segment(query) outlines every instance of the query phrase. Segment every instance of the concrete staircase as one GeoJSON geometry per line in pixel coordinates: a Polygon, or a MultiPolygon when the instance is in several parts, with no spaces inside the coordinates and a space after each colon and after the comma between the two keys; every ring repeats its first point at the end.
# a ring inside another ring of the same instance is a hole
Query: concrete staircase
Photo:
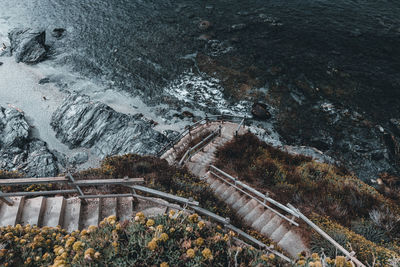
{"type": "MultiPolygon", "coordinates": [[[[207,182],[216,195],[235,210],[238,216],[243,219],[247,225],[274,241],[292,257],[297,258],[300,252],[308,250],[302,239],[301,235],[298,231],[298,227],[290,224],[285,220],[260,204],[255,200],[249,197],[215,177],[208,171],[209,165],[215,161],[215,151],[233,138],[238,125],[234,123],[226,122],[222,123],[218,122],[214,122],[200,127],[192,133],[193,137],[200,136],[206,129],[211,130],[216,130],[221,124],[221,136],[217,137],[202,150],[195,154],[186,165],[191,172],[207,182]]],[[[162,156],[171,164],[180,160],[175,157],[179,152],[186,149],[191,137],[187,136],[175,145],[175,150],[171,149],[162,156]]],[[[240,135],[246,130],[242,128],[239,133],[240,135]]]]}
{"type": "MultiPolygon", "coordinates": [[[[41,196],[36,198],[10,197],[14,202],[12,206],[0,201],[0,226],[16,225],[17,224],[25,225],[29,224],[31,225],[55,227],[59,225],[63,228],[70,232],[79,229],[84,229],[91,225],[97,225],[105,218],[111,215],[115,215],[120,221],[130,219],[136,211],[141,211],[147,216],[154,216],[158,214],[164,214],[167,210],[166,206],[153,204],[143,200],[135,200],[131,197],[96,198],[88,199],[84,203],[79,197],[69,198],[65,198],[61,196],[51,197],[45,197],[41,196]]],[[[157,201],[163,201],[158,198],[157,201]]]]}

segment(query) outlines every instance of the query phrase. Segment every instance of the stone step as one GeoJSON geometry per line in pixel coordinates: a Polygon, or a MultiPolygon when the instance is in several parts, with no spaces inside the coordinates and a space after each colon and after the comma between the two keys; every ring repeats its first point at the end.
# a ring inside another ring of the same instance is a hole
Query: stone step
{"type": "Polygon", "coordinates": [[[304,244],[301,238],[298,234],[291,230],[284,235],[278,243],[277,245],[285,250],[290,256],[294,258],[298,258],[298,254],[302,252],[303,251],[308,251],[307,247],[304,244]]]}
{"type": "Polygon", "coordinates": [[[27,225],[27,224],[40,226],[41,220],[42,219],[45,206],[45,198],[41,196],[42,197],[38,197],[27,199],[25,201],[21,216],[21,220],[18,222],[22,225],[27,225]]]}
{"type": "Polygon", "coordinates": [[[254,199],[250,199],[244,206],[237,211],[237,213],[239,217],[243,218],[258,206],[258,202],[254,199]]]}
{"type": "Polygon", "coordinates": [[[116,217],[120,216],[116,213],[118,213],[117,204],[117,198],[100,198],[101,204],[101,212],[99,221],[103,220],[103,219],[112,215],[115,215],[116,217]]]}
{"type": "Polygon", "coordinates": [[[237,202],[233,204],[232,207],[235,211],[237,211],[247,204],[248,200],[247,196],[243,195],[242,194],[241,198],[236,201],[237,202]]]}
{"type": "Polygon", "coordinates": [[[230,187],[219,195],[220,198],[225,201],[235,192],[236,192],[236,189],[234,187],[230,186],[228,186],[230,187]]]}
{"type": "Polygon", "coordinates": [[[257,219],[261,217],[264,212],[264,207],[258,204],[253,210],[246,215],[245,216],[243,219],[247,224],[252,225],[257,219]]]}
{"type": "Polygon", "coordinates": [[[270,210],[265,210],[263,214],[256,220],[254,222],[251,226],[251,227],[259,232],[261,232],[262,228],[275,216],[270,210]]]}
{"type": "Polygon", "coordinates": [[[232,205],[236,203],[241,197],[242,199],[242,197],[237,191],[236,189],[231,195],[230,197],[225,200],[225,201],[228,205],[232,205]]]}
{"type": "Polygon", "coordinates": [[[275,216],[262,228],[261,233],[262,234],[267,235],[265,236],[270,237],[275,230],[281,225],[282,221],[282,220],[279,216],[275,216]]]}
{"type": "Polygon", "coordinates": [[[230,189],[230,186],[226,184],[223,181],[220,186],[214,190],[214,191],[217,196],[221,196],[221,194],[228,190],[229,187],[230,189]]]}
{"type": "Polygon", "coordinates": [[[271,234],[270,239],[271,239],[275,242],[278,243],[282,238],[288,231],[287,227],[283,224],[282,224],[271,234]]]}
{"type": "Polygon", "coordinates": [[[123,198],[118,198],[117,201],[118,216],[120,221],[129,220],[133,218],[133,197],[121,197],[123,198]]]}
{"type": "Polygon", "coordinates": [[[1,203],[0,210],[0,226],[9,226],[7,225],[15,226],[20,220],[25,200],[25,198],[23,197],[11,197],[9,198],[13,200],[13,204],[14,205],[10,206],[3,202],[0,202],[1,203]]]}
{"type": "Polygon", "coordinates": [[[64,216],[63,217],[63,228],[67,230],[69,232],[79,229],[79,224],[81,213],[81,199],[79,198],[68,198],[70,199],[66,199],[64,216]]]}
{"type": "Polygon", "coordinates": [[[210,183],[210,187],[214,192],[220,185],[221,187],[222,182],[220,182],[220,181],[216,179],[211,185],[210,183]]]}
{"type": "Polygon", "coordinates": [[[81,216],[79,225],[79,229],[85,229],[92,225],[96,226],[100,223],[100,219],[102,207],[101,204],[103,203],[98,198],[96,199],[87,199],[86,203],[83,204],[81,208],[81,216]]]}
{"type": "Polygon", "coordinates": [[[46,198],[45,203],[45,209],[43,215],[42,226],[44,226],[55,227],[59,225],[62,226],[63,224],[64,214],[66,203],[65,198],[61,196],[56,196],[58,197],[52,197],[46,198]]]}

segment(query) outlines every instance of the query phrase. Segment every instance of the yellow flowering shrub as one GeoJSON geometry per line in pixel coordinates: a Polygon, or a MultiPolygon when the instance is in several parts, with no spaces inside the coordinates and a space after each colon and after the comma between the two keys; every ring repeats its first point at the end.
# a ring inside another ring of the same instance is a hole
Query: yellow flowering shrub
{"type": "Polygon", "coordinates": [[[54,267],[67,266],[155,266],[234,266],[236,261],[240,266],[277,266],[281,264],[280,260],[269,255],[264,259],[262,251],[244,245],[238,246],[225,241],[225,237],[230,238],[233,234],[213,224],[198,220],[198,216],[188,216],[180,212],[173,218],[168,214],[158,216],[147,220],[142,213],[137,213],[138,220],[120,223],[113,217],[105,218],[100,226],[91,226],[87,229],[70,233],[60,228],[26,226],[0,227],[0,243],[5,245],[0,251],[0,263],[7,263],[7,266],[50,266],[54,267]],[[150,228],[145,224],[152,219],[150,228]],[[146,219],[146,223],[141,223],[146,219]],[[156,229],[152,225],[157,225],[156,229]]]}

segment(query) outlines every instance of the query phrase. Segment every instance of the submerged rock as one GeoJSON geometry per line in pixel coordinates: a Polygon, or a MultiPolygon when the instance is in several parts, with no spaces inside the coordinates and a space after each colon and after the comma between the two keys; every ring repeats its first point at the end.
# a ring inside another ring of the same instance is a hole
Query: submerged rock
{"type": "Polygon", "coordinates": [[[17,63],[22,62],[30,64],[34,64],[40,62],[46,57],[47,53],[47,48],[45,44],[46,36],[45,31],[34,30],[29,28],[27,29],[15,29],[11,31],[8,35],[11,45],[11,52],[15,57],[17,63]]]}
{"type": "Polygon", "coordinates": [[[57,159],[47,147],[46,143],[30,136],[30,127],[25,118],[23,113],[15,109],[0,107],[0,169],[11,171],[14,170],[24,174],[29,177],[42,176],[54,176],[58,174],[58,166],[57,159]]]}
{"type": "Polygon", "coordinates": [[[57,28],[53,29],[53,30],[51,35],[56,38],[61,38],[63,35],[65,31],[65,29],[63,28],[57,28]]]}
{"type": "Polygon", "coordinates": [[[135,153],[143,155],[154,154],[169,140],[164,135],[159,132],[154,130],[151,123],[137,116],[128,115],[117,112],[103,103],[91,101],[88,96],[76,94],[71,94],[53,114],[51,124],[56,132],[56,137],[71,148],[81,147],[92,148],[97,155],[102,158],[111,155],[131,153],[135,153]]]}
{"type": "Polygon", "coordinates": [[[271,118],[271,115],[268,109],[267,105],[266,105],[262,103],[255,103],[252,105],[251,114],[252,114],[254,118],[262,120],[266,120],[271,118]]]}
{"type": "Polygon", "coordinates": [[[78,152],[74,154],[70,160],[70,163],[75,164],[82,164],[88,161],[88,154],[85,152],[78,152]]]}

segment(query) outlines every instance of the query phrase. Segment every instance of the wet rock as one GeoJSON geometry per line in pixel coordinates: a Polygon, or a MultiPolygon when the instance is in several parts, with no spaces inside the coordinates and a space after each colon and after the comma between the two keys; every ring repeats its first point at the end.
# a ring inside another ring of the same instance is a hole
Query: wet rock
{"type": "Polygon", "coordinates": [[[202,30],[208,30],[211,26],[211,22],[207,21],[208,20],[204,20],[200,22],[199,25],[199,29],[202,30]]]}
{"type": "Polygon", "coordinates": [[[46,176],[55,176],[58,174],[59,166],[56,159],[52,153],[47,147],[46,142],[30,137],[30,127],[25,118],[23,113],[15,109],[9,108],[4,108],[0,107],[0,169],[2,169],[10,171],[15,170],[29,177],[46,176]]]}
{"type": "Polygon", "coordinates": [[[271,115],[268,109],[267,105],[266,105],[262,103],[255,103],[252,105],[251,114],[252,114],[254,118],[262,120],[266,120],[271,118],[271,115]]]}
{"type": "Polygon", "coordinates": [[[238,24],[236,24],[231,26],[231,29],[234,30],[241,30],[245,28],[246,28],[246,24],[242,23],[238,24]]]}
{"type": "Polygon", "coordinates": [[[49,83],[50,82],[50,78],[44,78],[40,80],[39,81],[38,83],[42,85],[43,84],[49,83]]]}
{"type": "Polygon", "coordinates": [[[400,134],[400,119],[398,119],[392,118],[391,120],[390,118],[390,123],[394,130],[399,136],[400,134]]]}
{"type": "Polygon", "coordinates": [[[47,48],[45,44],[46,36],[45,31],[36,30],[30,29],[13,29],[8,35],[11,45],[11,52],[15,57],[17,63],[22,62],[30,64],[34,64],[40,62],[46,57],[47,53],[47,48]]]}
{"type": "Polygon", "coordinates": [[[103,103],[91,101],[88,96],[75,94],[72,94],[65,99],[60,107],[53,113],[51,125],[56,132],[56,137],[71,148],[81,147],[92,148],[95,154],[102,158],[111,155],[133,153],[144,155],[152,154],[156,154],[161,147],[167,143],[168,139],[164,135],[153,129],[151,123],[137,116],[128,115],[117,112],[103,103]]]}
{"type": "Polygon", "coordinates": [[[51,35],[56,38],[61,38],[63,35],[65,31],[65,29],[63,28],[56,28],[52,31],[51,35]]]}
{"type": "Polygon", "coordinates": [[[78,152],[74,154],[70,160],[70,163],[73,164],[82,164],[88,161],[88,157],[89,158],[87,153],[85,152],[78,152]]]}

